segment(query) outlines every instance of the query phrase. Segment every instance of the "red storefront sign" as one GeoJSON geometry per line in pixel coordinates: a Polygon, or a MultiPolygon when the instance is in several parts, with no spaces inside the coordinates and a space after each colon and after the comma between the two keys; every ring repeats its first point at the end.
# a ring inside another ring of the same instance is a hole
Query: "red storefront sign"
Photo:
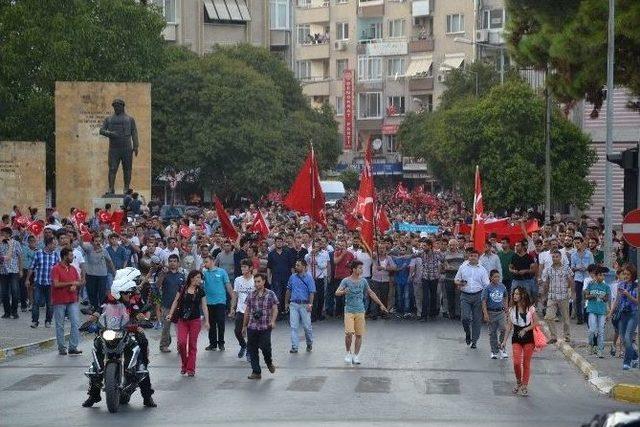
{"type": "Polygon", "coordinates": [[[353,70],[349,69],[345,69],[343,73],[343,92],[344,114],[343,148],[345,150],[351,150],[353,147],[353,70]]]}
{"type": "Polygon", "coordinates": [[[395,124],[383,124],[381,129],[383,135],[393,135],[397,134],[399,129],[399,125],[395,124]]]}

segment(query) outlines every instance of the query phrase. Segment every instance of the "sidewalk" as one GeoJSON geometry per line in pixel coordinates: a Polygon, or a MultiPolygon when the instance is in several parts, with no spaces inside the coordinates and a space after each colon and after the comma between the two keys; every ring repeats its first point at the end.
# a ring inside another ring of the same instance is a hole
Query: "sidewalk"
{"type": "MultiPolygon", "coordinates": [[[[616,399],[640,403],[640,369],[631,369],[627,371],[622,370],[622,358],[610,356],[611,341],[613,334],[613,326],[608,321],[605,331],[605,357],[601,359],[591,353],[591,349],[588,343],[588,332],[587,325],[577,325],[573,318],[570,323],[571,341],[568,346],[561,340],[556,344],[558,348],[587,378],[600,392],[609,394],[616,399]]],[[[555,322],[556,330],[560,338],[562,335],[562,322],[555,322]]]]}
{"type": "MultiPolygon", "coordinates": [[[[0,319],[0,362],[6,358],[11,356],[23,354],[42,348],[56,348],[55,337],[55,325],[53,321],[50,328],[45,328],[44,323],[44,306],[40,313],[40,324],[38,328],[34,329],[30,328],[31,322],[31,311],[23,313],[19,311],[19,319],[0,319]]],[[[66,329],[68,330],[68,324],[66,329]]]]}

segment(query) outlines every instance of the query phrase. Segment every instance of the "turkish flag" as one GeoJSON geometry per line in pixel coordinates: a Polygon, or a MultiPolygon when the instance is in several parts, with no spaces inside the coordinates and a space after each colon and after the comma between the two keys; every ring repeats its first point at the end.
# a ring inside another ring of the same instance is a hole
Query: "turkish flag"
{"type": "Polygon", "coordinates": [[[388,218],[386,211],[383,206],[379,206],[377,210],[376,217],[376,225],[378,230],[381,234],[385,234],[391,227],[391,223],[388,218]]]}
{"type": "Polygon", "coordinates": [[[318,168],[313,147],[312,147],[292,186],[283,203],[287,208],[304,214],[308,214],[314,221],[326,227],[326,219],[324,214],[325,198],[320,183],[318,168]]]}
{"type": "Polygon", "coordinates": [[[91,242],[92,240],[92,235],[89,230],[85,223],[80,223],[78,226],[81,234],[81,238],[83,242],[91,242]]]}
{"type": "Polygon", "coordinates": [[[411,197],[409,193],[405,187],[403,186],[402,182],[399,182],[397,188],[395,195],[394,193],[394,197],[395,199],[404,200],[409,200],[411,197]]]}
{"type": "Polygon", "coordinates": [[[111,224],[115,232],[120,233],[122,232],[122,226],[121,228],[123,217],[124,219],[124,212],[120,210],[118,210],[113,212],[110,219],[111,219],[111,224]]]}
{"type": "Polygon", "coordinates": [[[109,212],[105,211],[100,211],[98,215],[100,222],[106,224],[111,223],[111,215],[109,212]]]}
{"type": "Polygon", "coordinates": [[[375,241],[375,230],[374,225],[375,217],[375,191],[372,170],[372,163],[371,140],[369,139],[366,149],[364,167],[360,177],[360,185],[358,193],[358,201],[356,207],[357,211],[362,217],[360,231],[361,241],[370,254],[373,252],[375,241]]]}
{"type": "Polygon", "coordinates": [[[43,231],[44,227],[44,222],[41,220],[36,220],[38,221],[33,221],[29,223],[27,227],[30,233],[31,233],[35,236],[36,236],[40,235],[43,231]]]}
{"type": "Polygon", "coordinates": [[[74,218],[77,224],[85,223],[86,222],[87,214],[85,211],[77,209],[74,213],[74,218]]]}
{"type": "Polygon", "coordinates": [[[269,227],[261,211],[258,209],[255,217],[253,222],[250,227],[250,231],[260,234],[261,238],[265,238],[269,235],[270,231],[269,227]]]}
{"type": "Polygon", "coordinates": [[[24,216],[17,216],[14,221],[20,227],[26,227],[29,225],[30,221],[28,217],[24,216]]]}
{"type": "Polygon", "coordinates": [[[484,252],[484,248],[486,239],[484,219],[482,217],[484,211],[481,180],[480,174],[478,165],[476,166],[475,181],[475,188],[474,197],[473,212],[472,237],[475,249],[480,253],[484,252]]]}
{"type": "Polygon", "coordinates": [[[231,221],[228,215],[219,199],[215,196],[215,207],[218,217],[220,221],[223,233],[226,237],[235,242],[238,237],[238,233],[231,221]]]}

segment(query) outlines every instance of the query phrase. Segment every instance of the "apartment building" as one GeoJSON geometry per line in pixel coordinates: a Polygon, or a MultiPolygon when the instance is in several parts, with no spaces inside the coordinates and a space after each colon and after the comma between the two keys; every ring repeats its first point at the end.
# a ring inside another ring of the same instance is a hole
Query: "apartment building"
{"type": "Polygon", "coordinates": [[[480,58],[501,63],[502,30],[505,22],[503,0],[296,0],[293,10],[294,32],[294,70],[313,106],[318,106],[327,101],[335,107],[342,137],[343,152],[337,170],[362,166],[362,147],[371,139],[374,152],[374,174],[388,176],[389,180],[410,179],[422,184],[433,180],[424,162],[402,156],[399,151],[398,128],[407,112],[436,108],[444,88],[447,72],[480,58]]]}
{"type": "Polygon", "coordinates": [[[246,43],[267,48],[291,65],[293,59],[291,32],[292,25],[291,0],[147,0],[147,4],[153,4],[159,7],[167,22],[163,34],[166,40],[186,47],[200,55],[210,52],[218,45],[246,43]]]}

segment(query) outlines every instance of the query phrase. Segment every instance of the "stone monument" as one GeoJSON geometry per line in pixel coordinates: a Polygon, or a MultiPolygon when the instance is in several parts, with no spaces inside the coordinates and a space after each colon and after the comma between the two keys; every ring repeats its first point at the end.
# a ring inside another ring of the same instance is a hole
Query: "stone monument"
{"type": "Polygon", "coordinates": [[[145,200],[149,200],[151,191],[151,100],[149,83],[60,82],[56,82],[55,99],[56,139],[56,206],[60,212],[67,212],[72,207],[81,208],[91,213],[94,207],[102,207],[108,202],[116,208],[122,203],[122,194],[113,194],[132,187],[145,200]],[[120,164],[122,164],[122,173],[117,174],[120,164]]]}
{"type": "Polygon", "coordinates": [[[0,141],[0,214],[7,214],[11,212],[14,205],[18,206],[22,214],[28,215],[28,206],[38,208],[39,213],[44,214],[46,199],[46,146],[44,142],[19,141],[0,141]]]}

